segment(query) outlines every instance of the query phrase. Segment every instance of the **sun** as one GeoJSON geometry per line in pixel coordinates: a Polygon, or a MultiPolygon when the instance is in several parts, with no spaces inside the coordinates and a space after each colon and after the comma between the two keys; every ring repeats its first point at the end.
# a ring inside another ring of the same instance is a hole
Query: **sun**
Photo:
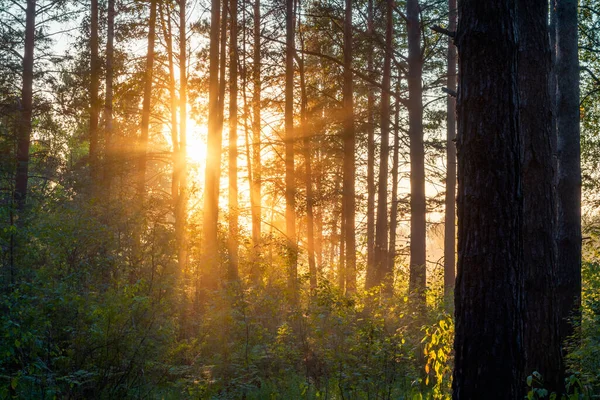
{"type": "Polygon", "coordinates": [[[206,125],[199,124],[192,118],[187,118],[187,156],[189,164],[193,164],[199,168],[205,167],[207,147],[206,141],[208,129],[206,125]]]}

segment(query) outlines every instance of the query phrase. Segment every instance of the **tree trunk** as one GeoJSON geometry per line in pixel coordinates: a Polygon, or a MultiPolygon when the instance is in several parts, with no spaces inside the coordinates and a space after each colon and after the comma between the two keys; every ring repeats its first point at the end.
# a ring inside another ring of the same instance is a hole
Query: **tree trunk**
{"type": "Polygon", "coordinates": [[[457,111],[458,129],[457,144],[458,166],[458,270],[455,292],[455,364],[453,378],[453,399],[517,399],[523,396],[523,333],[521,312],[523,259],[522,236],[523,208],[521,198],[521,137],[519,129],[517,65],[518,59],[518,47],[515,22],[516,13],[514,2],[510,0],[462,0],[458,18],[460,22],[456,36],[456,42],[459,53],[460,86],[458,90],[457,111]]]}
{"type": "Polygon", "coordinates": [[[89,112],[90,116],[89,129],[89,157],[90,173],[92,180],[92,192],[95,193],[100,189],[96,186],[99,182],[98,176],[99,168],[98,164],[99,158],[99,136],[98,132],[100,104],[99,94],[100,72],[99,48],[98,5],[98,0],[91,0],[90,40],[90,98],[90,107],[89,112]]]}
{"type": "Polygon", "coordinates": [[[114,152],[113,145],[113,101],[114,49],[114,34],[115,0],[108,0],[107,19],[106,65],[105,90],[105,105],[104,109],[105,129],[104,135],[105,143],[105,158],[103,168],[105,192],[104,195],[106,199],[110,200],[111,187],[113,175],[114,152]]]}
{"type": "Polygon", "coordinates": [[[579,72],[577,26],[577,0],[556,0],[556,74],[558,78],[556,109],[561,111],[556,115],[557,135],[558,179],[557,183],[558,203],[557,238],[558,255],[557,298],[560,342],[562,343],[575,332],[571,321],[580,319],[581,295],[581,186],[579,104],[579,72]]]}
{"type": "Polygon", "coordinates": [[[216,290],[218,283],[218,242],[217,235],[218,231],[219,191],[220,165],[222,146],[222,134],[219,121],[219,53],[220,21],[220,0],[211,0],[211,16],[209,62],[209,103],[207,149],[207,157],[205,173],[204,203],[203,210],[203,233],[204,239],[202,285],[206,290],[216,290]]]}
{"type": "Polygon", "coordinates": [[[286,0],[286,63],[285,70],[286,74],[285,85],[285,164],[286,230],[287,250],[288,284],[292,302],[296,302],[297,292],[297,248],[295,222],[295,195],[294,148],[293,103],[294,73],[295,35],[295,29],[294,0],[286,0]]]}
{"type": "MultiPolygon", "coordinates": [[[[446,161],[447,166],[446,173],[446,178],[444,240],[444,296],[447,308],[450,308],[452,304],[452,295],[454,290],[456,261],[455,258],[455,244],[456,232],[455,227],[456,213],[456,149],[455,145],[456,123],[456,99],[452,96],[447,96],[447,110],[446,161]]],[[[456,49],[453,42],[449,36],[448,40],[447,63],[447,88],[452,91],[456,92],[456,49]]],[[[448,30],[452,32],[456,31],[456,14],[457,0],[449,0],[449,21],[448,30]]]]}
{"type": "Polygon", "coordinates": [[[179,15],[180,19],[179,24],[180,29],[179,34],[179,65],[180,79],[179,102],[179,141],[177,151],[177,162],[176,166],[178,178],[178,193],[176,207],[176,237],[178,252],[178,266],[179,273],[186,273],[188,268],[187,263],[188,258],[187,209],[188,198],[187,185],[187,46],[186,11],[186,0],[179,0],[179,15]]]}
{"type": "MultiPolygon", "coordinates": [[[[375,91],[372,85],[369,85],[367,96],[367,149],[368,153],[367,158],[367,268],[367,281],[373,280],[377,273],[375,267],[374,259],[375,232],[375,128],[374,112],[375,102],[375,91]]],[[[373,0],[368,0],[367,11],[367,36],[369,40],[369,48],[372,49],[373,39],[373,0]]],[[[373,51],[367,51],[367,67],[369,75],[372,79],[374,66],[373,61],[373,51]]]]}
{"type": "Polygon", "coordinates": [[[144,86],[142,112],[141,133],[139,140],[137,159],[137,200],[142,206],[145,195],[145,186],[147,155],[147,149],[149,137],[149,125],[151,110],[152,87],[154,60],[155,32],[157,9],[157,0],[152,0],[150,4],[150,12],[149,29],[147,43],[147,49],[146,68],[144,78],[144,86]]]}
{"type": "Polygon", "coordinates": [[[400,140],[399,136],[400,118],[400,104],[399,100],[400,90],[400,78],[399,76],[396,91],[397,97],[395,105],[394,142],[392,168],[392,193],[390,217],[390,235],[388,255],[388,263],[386,268],[384,284],[384,292],[389,296],[393,295],[393,290],[396,250],[396,233],[398,222],[398,187],[399,165],[399,154],[400,140]]]}
{"type": "Polygon", "coordinates": [[[300,38],[302,52],[299,63],[299,67],[301,94],[301,130],[304,140],[305,178],[307,215],[307,247],[309,270],[309,282],[311,294],[317,289],[317,272],[315,260],[314,214],[313,209],[312,167],[311,162],[311,137],[312,133],[309,127],[307,106],[308,102],[305,73],[304,37],[301,33],[300,38]]]}
{"type": "Polygon", "coordinates": [[[23,212],[26,204],[28,180],[30,138],[32,130],[33,76],[35,35],[36,0],[27,0],[25,31],[25,39],[23,63],[21,109],[20,122],[19,120],[17,135],[17,165],[16,169],[14,198],[19,212],[23,212]]]}
{"type": "Polygon", "coordinates": [[[343,175],[343,189],[344,213],[343,218],[345,222],[344,240],[346,245],[345,270],[346,288],[347,292],[352,293],[356,292],[356,249],[355,216],[355,142],[353,94],[352,57],[352,0],[345,0],[344,39],[344,66],[343,89],[343,106],[344,110],[343,115],[344,144],[343,175]]]}
{"type": "Polygon", "coordinates": [[[521,0],[516,3],[518,8],[519,56],[518,75],[519,79],[520,125],[523,148],[523,210],[524,294],[523,313],[526,326],[524,333],[525,377],[537,371],[543,375],[545,389],[559,392],[564,389],[562,360],[558,338],[558,323],[555,300],[556,256],[554,236],[555,228],[555,202],[553,189],[554,177],[552,157],[552,109],[550,95],[548,91],[551,68],[551,56],[549,44],[547,16],[548,5],[546,0],[521,0]]]}
{"type": "Polygon", "coordinates": [[[252,129],[253,138],[252,142],[252,157],[253,179],[251,185],[251,190],[253,194],[253,200],[251,205],[253,250],[256,258],[259,252],[259,246],[261,234],[261,53],[260,20],[261,16],[260,7],[260,0],[255,0],[254,5],[254,36],[253,59],[253,87],[252,110],[253,114],[252,129]]]}
{"type": "Polygon", "coordinates": [[[238,277],[238,249],[239,245],[238,232],[238,185],[237,166],[238,150],[237,143],[238,137],[237,130],[238,126],[237,122],[238,106],[237,108],[238,94],[238,87],[237,83],[238,73],[238,62],[237,41],[238,37],[237,8],[237,0],[230,0],[230,12],[231,16],[230,21],[230,66],[230,88],[229,129],[229,239],[228,243],[229,251],[229,266],[228,277],[229,281],[235,281],[238,277]]]}
{"type": "Polygon", "coordinates": [[[425,159],[423,139],[422,68],[422,60],[420,40],[421,31],[420,20],[420,8],[418,0],[408,0],[406,9],[408,42],[408,80],[409,100],[408,104],[410,149],[410,160],[411,168],[410,177],[411,194],[410,199],[411,217],[410,260],[409,297],[413,310],[420,311],[424,309],[426,304],[425,292],[426,286],[426,209],[425,186],[425,159]]]}
{"type": "Polygon", "coordinates": [[[385,49],[381,96],[381,136],[380,159],[377,206],[376,232],[374,261],[375,265],[375,274],[367,276],[366,285],[367,290],[382,283],[387,265],[388,253],[388,226],[387,199],[388,195],[387,188],[388,184],[389,142],[390,108],[391,59],[393,32],[393,0],[386,0],[386,24],[385,49]]]}

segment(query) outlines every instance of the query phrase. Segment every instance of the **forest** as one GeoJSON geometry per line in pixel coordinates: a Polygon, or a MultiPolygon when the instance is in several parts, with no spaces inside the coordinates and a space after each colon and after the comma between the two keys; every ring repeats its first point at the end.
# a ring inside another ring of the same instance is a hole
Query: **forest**
{"type": "Polygon", "coordinates": [[[520,399],[591,400],[600,395],[600,1],[591,0],[0,0],[0,399],[404,399],[505,400],[520,399]]]}

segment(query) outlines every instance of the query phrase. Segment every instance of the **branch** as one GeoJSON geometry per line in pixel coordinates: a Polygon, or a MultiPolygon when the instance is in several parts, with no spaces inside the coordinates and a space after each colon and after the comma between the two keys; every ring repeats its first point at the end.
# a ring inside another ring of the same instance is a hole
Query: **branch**
{"type": "Polygon", "coordinates": [[[429,28],[434,31],[448,36],[455,39],[456,33],[455,31],[450,31],[438,25],[434,25],[429,28]]]}
{"type": "Polygon", "coordinates": [[[447,87],[442,87],[441,90],[445,93],[446,93],[452,97],[456,98],[457,96],[457,92],[453,90],[446,88],[447,87]]]}

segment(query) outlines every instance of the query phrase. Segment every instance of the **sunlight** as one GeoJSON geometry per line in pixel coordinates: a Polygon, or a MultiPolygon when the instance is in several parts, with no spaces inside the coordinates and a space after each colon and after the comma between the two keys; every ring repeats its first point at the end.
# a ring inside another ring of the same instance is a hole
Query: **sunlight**
{"type": "Polygon", "coordinates": [[[207,126],[203,124],[199,124],[192,118],[188,116],[187,123],[187,152],[188,162],[195,165],[202,170],[206,159],[206,149],[207,126]]]}

